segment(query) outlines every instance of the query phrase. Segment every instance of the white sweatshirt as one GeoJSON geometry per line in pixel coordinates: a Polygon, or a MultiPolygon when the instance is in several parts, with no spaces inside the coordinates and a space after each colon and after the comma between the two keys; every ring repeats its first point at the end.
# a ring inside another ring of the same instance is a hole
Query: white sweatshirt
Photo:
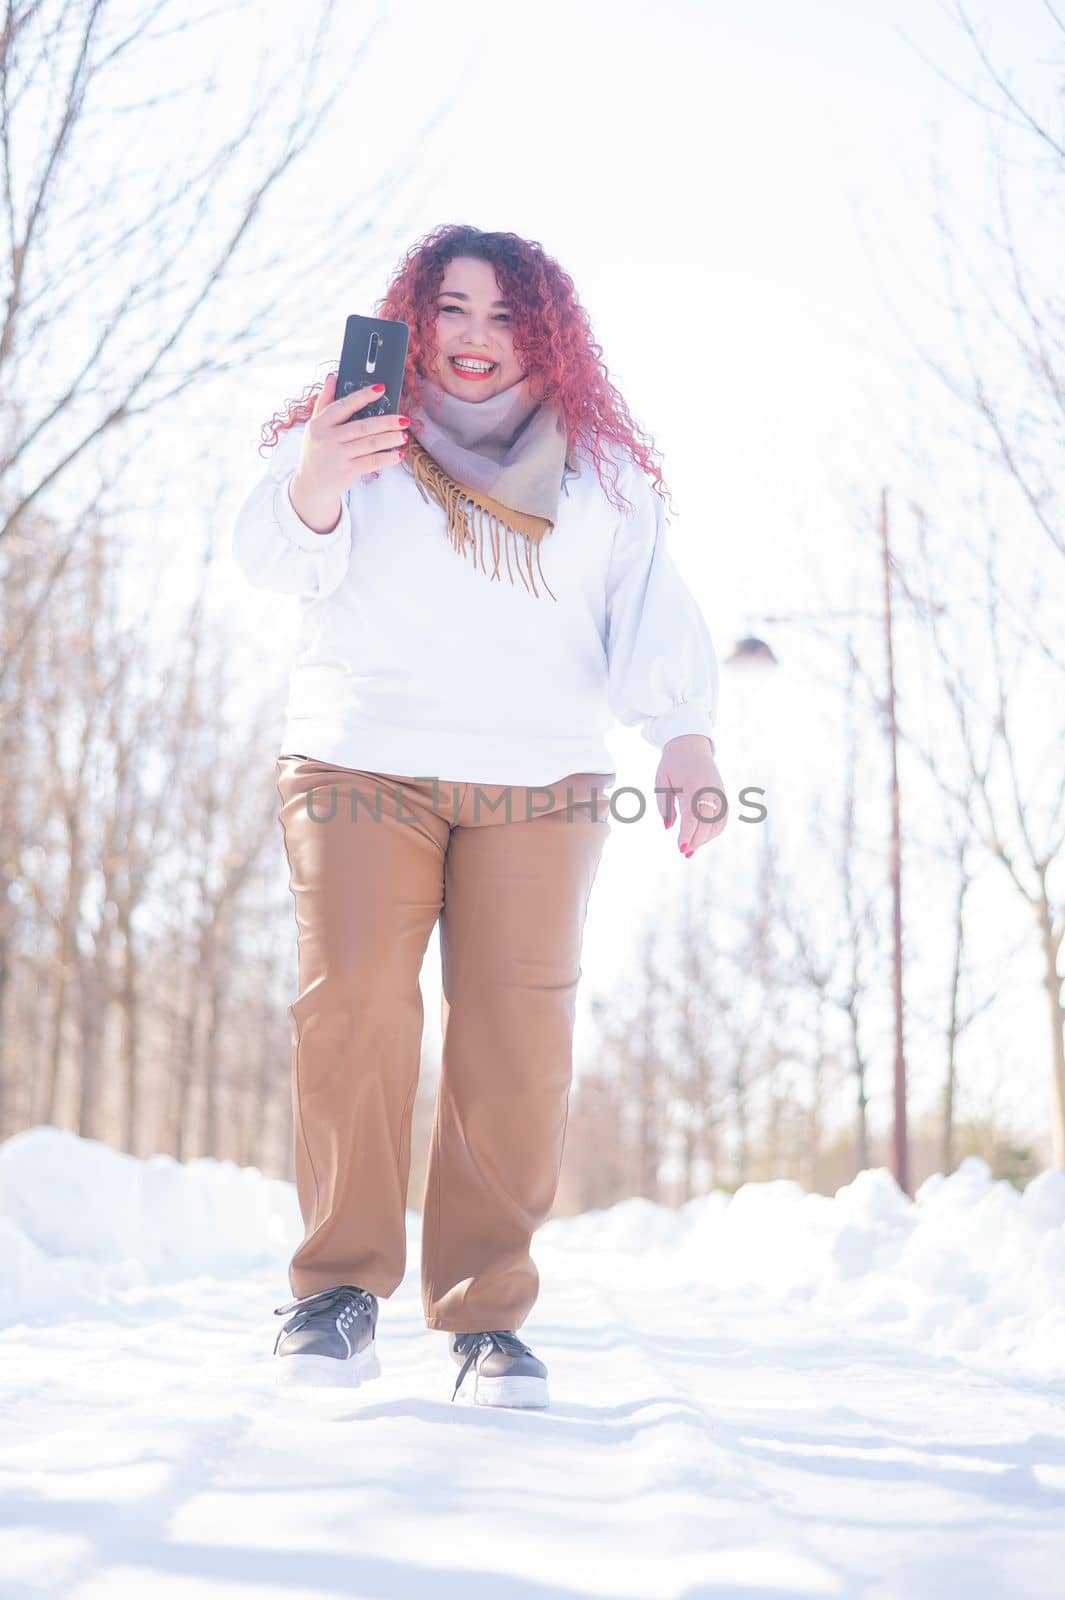
{"type": "MultiPolygon", "coordinates": [[[[549,594],[533,564],[538,597],[515,576],[511,587],[504,560],[496,580],[448,542],[444,510],[425,501],[402,464],[357,481],[342,499],[341,519],[334,531],[320,535],[301,521],[287,491],[298,462],[304,424],[282,432],[265,471],[236,516],[232,554],[252,586],[300,596],[302,645],[292,667],[281,751],[353,769],[463,783],[542,785],[579,771],[617,776],[604,736],[615,721],[636,727],[656,749],[680,734],[712,734],[718,693],[718,660],[703,615],[670,557],[661,502],[641,468],[616,449],[619,489],[635,510],[629,515],[611,505],[587,456],[579,455],[580,475],[566,474],[555,527],[540,542],[540,565],[549,594]]],[[[491,573],[491,543],[483,544],[491,573]]]]}

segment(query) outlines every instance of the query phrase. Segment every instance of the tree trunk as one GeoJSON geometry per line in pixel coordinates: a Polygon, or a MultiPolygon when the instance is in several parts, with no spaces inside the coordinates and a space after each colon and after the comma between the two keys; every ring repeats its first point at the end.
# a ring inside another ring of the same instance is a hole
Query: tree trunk
{"type": "Polygon", "coordinates": [[[1062,1004],[1062,977],[1057,969],[1063,936],[1052,927],[1050,908],[1044,897],[1038,907],[1042,947],[1044,958],[1044,983],[1047,994],[1051,1029],[1051,1056],[1053,1079],[1053,1092],[1051,1133],[1052,1163],[1056,1168],[1065,1168],[1065,1009],[1062,1004]]]}

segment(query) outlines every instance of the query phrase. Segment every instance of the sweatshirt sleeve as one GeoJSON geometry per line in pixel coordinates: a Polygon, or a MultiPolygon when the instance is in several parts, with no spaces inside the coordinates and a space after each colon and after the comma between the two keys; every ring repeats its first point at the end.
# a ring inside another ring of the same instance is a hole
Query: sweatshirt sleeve
{"type": "Polygon", "coordinates": [[[660,750],[670,738],[685,734],[702,734],[711,738],[717,709],[719,674],[715,648],[700,609],[674,563],[667,544],[668,523],[661,498],[636,464],[628,480],[619,477],[619,487],[634,509],[622,513],[615,535],[608,576],[607,614],[608,696],[613,715],[624,725],[638,727],[643,738],[660,750]]]}
{"type": "Polygon", "coordinates": [[[252,586],[324,600],[339,586],[347,569],[351,547],[352,531],[349,495],[342,495],[340,519],[335,529],[321,535],[302,522],[289,499],[289,485],[297,467],[305,424],[298,424],[282,432],[270,456],[267,470],[247,495],[237,514],[232,539],[233,558],[252,586]]]}

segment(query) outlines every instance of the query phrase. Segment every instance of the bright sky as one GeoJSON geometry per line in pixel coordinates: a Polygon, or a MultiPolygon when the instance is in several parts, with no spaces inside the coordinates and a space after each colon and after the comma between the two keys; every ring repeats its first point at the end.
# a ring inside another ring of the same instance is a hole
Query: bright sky
{"type": "MultiPolygon", "coordinates": [[[[671,547],[704,610],[723,660],[737,637],[753,629],[771,638],[783,669],[765,686],[723,670],[718,760],[729,782],[764,784],[781,805],[821,784],[833,804],[841,755],[831,741],[840,706],[812,677],[801,629],[760,627],[758,615],[868,602],[876,565],[856,571],[855,532],[873,514],[881,481],[904,484],[915,361],[895,312],[923,336],[934,335],[939,284],[929,182],[933,150],[947,175],[958,215],[974,221],[987,191],[982,118],[917,52],[968,85],[980,82],[972,52],[947,7],[922,0],[711,3],[541,3],[524,13],[472,0],[457,9],[414,0],[382,10],[382,28],[365,59],[355,59],[371,10],[351,6],[333,37],[353,61],[350,100],[335,110],[313,154],[268,210],[270,249],[281,250],[336,220],[336,260],[306,285],[304,320],[276,328],[275,356],[224,389],[203,425],[227,471],[219,524],[222,534],[260,467],[255,451],[261,421],[335,362],[346,314],[372,311],[398,258],[415,238],[442,221],[465,220],[538,238],[574,277],[614,380],[661,449],[677,509],[671,547]],[[390,168],[412,175],[375,215],[366,192],[390,168]],[[419,128],[444,95],[452,102],[427,141],[419,128]]],[[[609,983],[648,915],[668,915],[670,894],[698,875],[753,892],[761,830],[732,822],[722,839],[685,863],[651,811],[641,827],[616,824],[586,925],[582,1005],[609,983]]],[[[1047,1105],[1046,1038],[1035,966],[1028,959],[1015,994],[989,1021],[968,1081],[1012,1080],[1002,1104],[1039,1123],[1047,1105]]],[[[218,575],[220,617],[237,622],[261,673],[263,637],[282,673],[295,638],[296,602],[251,591],[227,561],[218,575]]],[[[984,3],[972,13],[1002,61],[1030,72],[1036,84],[1055,38],[1041,0],[984,3]]],[[[653,785],[655,754],[633,734],[615,735],[619,781],[653,785]]],[[[273,20],[277,62],[308,32],[303,12],[277,3],[257,10],[273,20]]],[[[922,1103],[938,1090],[938,1043],[914,1034],[915,1078],[922,1103]]],[[[877,1037],[874,1115],[883,1120],[890,1084],[890,1039],[877,1037]]],[[[817,857],[797,839],[791,861],[814,906],[819,896],[817,857]]],[[[438,961],[435,937],[424,974],[429,1034],[437,1027],[438,961]]],[[[1013,902],[992,892],[994,926],[1025,932],[1013,902]]],[[[884,762],[872,717],[864,735],[875,796],[884,762]]],[[[239,47],[225,50],[238,100],[250,92],[239,47]]],[[[878,672],[881,638],[859,623],[858,642],[878,672]]]]}

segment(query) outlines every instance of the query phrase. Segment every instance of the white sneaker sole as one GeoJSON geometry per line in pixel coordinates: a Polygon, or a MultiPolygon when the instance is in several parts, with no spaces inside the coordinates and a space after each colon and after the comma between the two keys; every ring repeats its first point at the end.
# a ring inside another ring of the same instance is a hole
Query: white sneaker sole
{"type": "Polygon", "coordinates": [[[455,1397],[456,1403],[523,1408],[546,1408],[550,1405],[546,1379],[529,1375],[509,1376],[495,1376],[477,1375],[473,1387],[469,1389],[469,1379],[475,1375],[470,1372],[455,1397]]]}
{"type": "Polygon", "coordinates": [[[292,1387],[355,1388],[365,1381],[382,1376],[375,1344],[371,1344],[363,1351],[347,1359],[301,1354],[274,1357],[277,1364],[276,1382],[279,1386],[292,1387]]]}

